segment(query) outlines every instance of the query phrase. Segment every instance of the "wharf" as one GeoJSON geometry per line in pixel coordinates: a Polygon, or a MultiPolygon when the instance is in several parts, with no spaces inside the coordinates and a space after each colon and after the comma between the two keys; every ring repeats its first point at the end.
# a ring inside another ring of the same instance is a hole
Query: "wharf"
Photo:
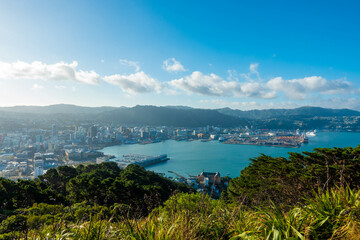
{"type": "Polygon", "coordinates": [[[120,167],[125,167],[130,164],[137,164],[144,167],[156,164],[161,162],[168,161],[169,159],[167,156],[167,154],[163,154],[156,156],[150,156],[138,154],[130,154],[126,155],[123,155],[123,159],[120,159],[116,161],[120,167]]]}

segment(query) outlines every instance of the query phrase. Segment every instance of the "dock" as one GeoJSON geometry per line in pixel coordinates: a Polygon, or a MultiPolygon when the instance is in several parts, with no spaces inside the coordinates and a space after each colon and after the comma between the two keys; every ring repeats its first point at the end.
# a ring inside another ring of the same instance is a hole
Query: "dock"
{"type": "Polygon", "coordinates": [[[120,167],[125,167],[128,165],[132,164],[136,164],[144,167],[156,164],[162,162],[168,161],[170,158],[167,157],[167,154],[163,154],[155,156],[151,156],[139,154],[126,154],[128,155],[123,155],[123,159],[120,159],[116,160],[116,161],[120,167]]]}

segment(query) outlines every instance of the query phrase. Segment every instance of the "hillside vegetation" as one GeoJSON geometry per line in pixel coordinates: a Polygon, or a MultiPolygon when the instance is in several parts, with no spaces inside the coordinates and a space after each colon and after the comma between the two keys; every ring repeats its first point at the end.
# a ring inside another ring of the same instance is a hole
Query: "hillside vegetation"
{"type": "Polygon", "coordinates": [[[351,116],[360,116],[360,112],[355,110],[347,109],[333,109],[317,107],[312,107],[308,106],[306,107],[302,107],[291,109],[274,109],[252,110],[241,110],[226,108],[218,109],[219,112],[224,114],[233,116],[241,118],[256,119],[262,120],[260,119],[291,117],[303,118],[316,117],[314,116],[321,117],[328,117],[351,116]]]}
{"type": "Polygon", "coordinates": [[[19,122],[20,126],[24,121],[71,121],[112,123],[130,125],[146,125],[176,127],[200,127],[209,125],[229,128],[234,127],[254,126],[259,128],[278,129],[303,129],[326,128],[335,130],[338,125],[346,125],[349,117],[353,123],[346,130],[360,131],[359,111],[347,109],[331,109],[316,107],[303,107],[292,109],[274,109],[252,110],[244,111],[227,108],[219,109],[199,109],[181,106],[177,106],[173,107],[169,106],[163,107],[152,106],[118,107],[84,107],[72,105],[58,104],[59,105],[41,106],[30,106],[0,107],[0,123],[9,127],[15,122],[19,122]]]}
{"type": "Polygon", "coordinates": [[[169,126],[176,127],[198,127],[210,125],[215,126],[230,127],[234,127],[247,124],[248,122],[236,117],[220,113],[216,110],[202,109],[165,107],[147,106],[137,106],[129,108],[125,107],[83,107],[72,105],[62,105],[43,106],[45,107],[35,106],[0,107],[0,121],[10,120],[36,120],[59,121],[90,121],[97,122],[136,125],[169,126]]]}
{"type": "Polygon", "coordinates": [[[263,155],[251,160],[251,164],[241,172],[240,176],[231,180],[227,191],[223,192],[220,200],[214,200],[206,195],[195,193],[187,186],[175,183],[135,165],[131,165],[123,171],[115,165],[108,163],[97,165],[81,166],[77,168],[62,167],[48,171],[45,175],[34,181],[24,181],[12,182],[4,179],[0,179],[1,212],[0,239],[28,238],[33,239],[360,239],[360,233],[360,146],[353,148],[315,149],[314,152],[291,153],[289,159],[272,157],[263,155]]]}

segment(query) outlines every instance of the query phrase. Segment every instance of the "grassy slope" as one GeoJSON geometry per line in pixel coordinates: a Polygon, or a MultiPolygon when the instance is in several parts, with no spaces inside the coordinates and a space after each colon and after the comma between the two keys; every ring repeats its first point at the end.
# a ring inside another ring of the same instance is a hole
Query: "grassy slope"
{"type": "Polygon", "coordinates": [[[118,219],[101,219],[101,215],[94,215],[87,220],[69,224],[60,219],[49,224],[40,225],[27,232],[13,232],[2,236],[11,238],[16,236],[21,238],[40,239],[47,237],[54,239],[360,239],[360,192],[354,192],[349,189],[332,189],[316,196],[301,207],[294,207],[286,213],[274,206],[264,209],[252,210],[239,206],[229,205],[219,200],[211,200],[206,196],[198,194],[178,194],[169,199],[163,206],[156,209],[147,217],[139,219],[129,219],[125,217],[118,219]]]}

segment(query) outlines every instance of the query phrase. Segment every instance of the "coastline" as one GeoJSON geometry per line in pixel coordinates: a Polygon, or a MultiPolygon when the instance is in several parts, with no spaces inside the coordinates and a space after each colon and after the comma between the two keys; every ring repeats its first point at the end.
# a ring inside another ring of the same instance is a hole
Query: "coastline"
{"type": "Polygon", "coordinates": [[[169,161],[146,167],[146,169],[157,172],[167,173],[168,170],[174,171],[185,176],[188,173],[192,175],[196,175],[203,170],[215,172],[219,172],[223,175],[238,176],[240,171],[248,165],[251,159],[262,154],[274,157],[289,157],[288,152],[296,152],[298,153],[311,151],[315,148],[352,147],[357,147],[360,143],[360,133],[336,132],[323,132],[312,138],[308,144],[303,144],[300,148],[282,147],[274,147],[262,145],[246,145],[224,144],[218,141],[203,142],[199,141],[177,141],[169,139],[171,141],[165,141],[160,144],[149,144],[145,145],[135,144],[124,144],[120,146],[105,148],[101,151],[109,155],[115,155],[120,158],[125,154],[136,153],[153,156],[157,155],[161,153],[166,153],[171,159],[169,161]]]}
{"type": "MultiPolygon", "coordinates": [[[[208,142],[217,141],[219,140],[205,139],[198,139],[178,140],[170,138],[169,139],[165,139],[160,141],[157,140],[153,142],[151,141],[144,142],[130,143],[124,143],[114,142],[108,143],[98,144],[94,146],[95,150],[100,150],[100,151],[107,147],[127,145],[146,145],[163,142],[168,142],[166,141],[173,140],[179,142],[185,142],[183,141],[189,142],[193,141],[208,142]]],[[[301,148],[303,145],[308,143],[303,143],[298,146],[293,146],[281,144],[280,145],[274,144],[263,144],[243,143],[239,142],[233,143],[225,141],[223,141],[220,143],[235,145],[241,145],[262,146],[276,147],[283,148],[301,148]]],[[[341,130],[343,131],[337,130],[336,131],[325,129],[320,129],[316,131],[319,133],[352,133],[356,134],[360,133],[360,131],[347,131],[341,130]]]]}
{"type": "Polygon", "coordinates": [[[233,142],[229,142],[225,141],[222,143],[226,144],[239,145],[245,145],[260,146],[271,147],[288,148],[300,148],[302,145],[303,144],[295,145],[277,144],[263,144],[249,143],[233,142]]]}

